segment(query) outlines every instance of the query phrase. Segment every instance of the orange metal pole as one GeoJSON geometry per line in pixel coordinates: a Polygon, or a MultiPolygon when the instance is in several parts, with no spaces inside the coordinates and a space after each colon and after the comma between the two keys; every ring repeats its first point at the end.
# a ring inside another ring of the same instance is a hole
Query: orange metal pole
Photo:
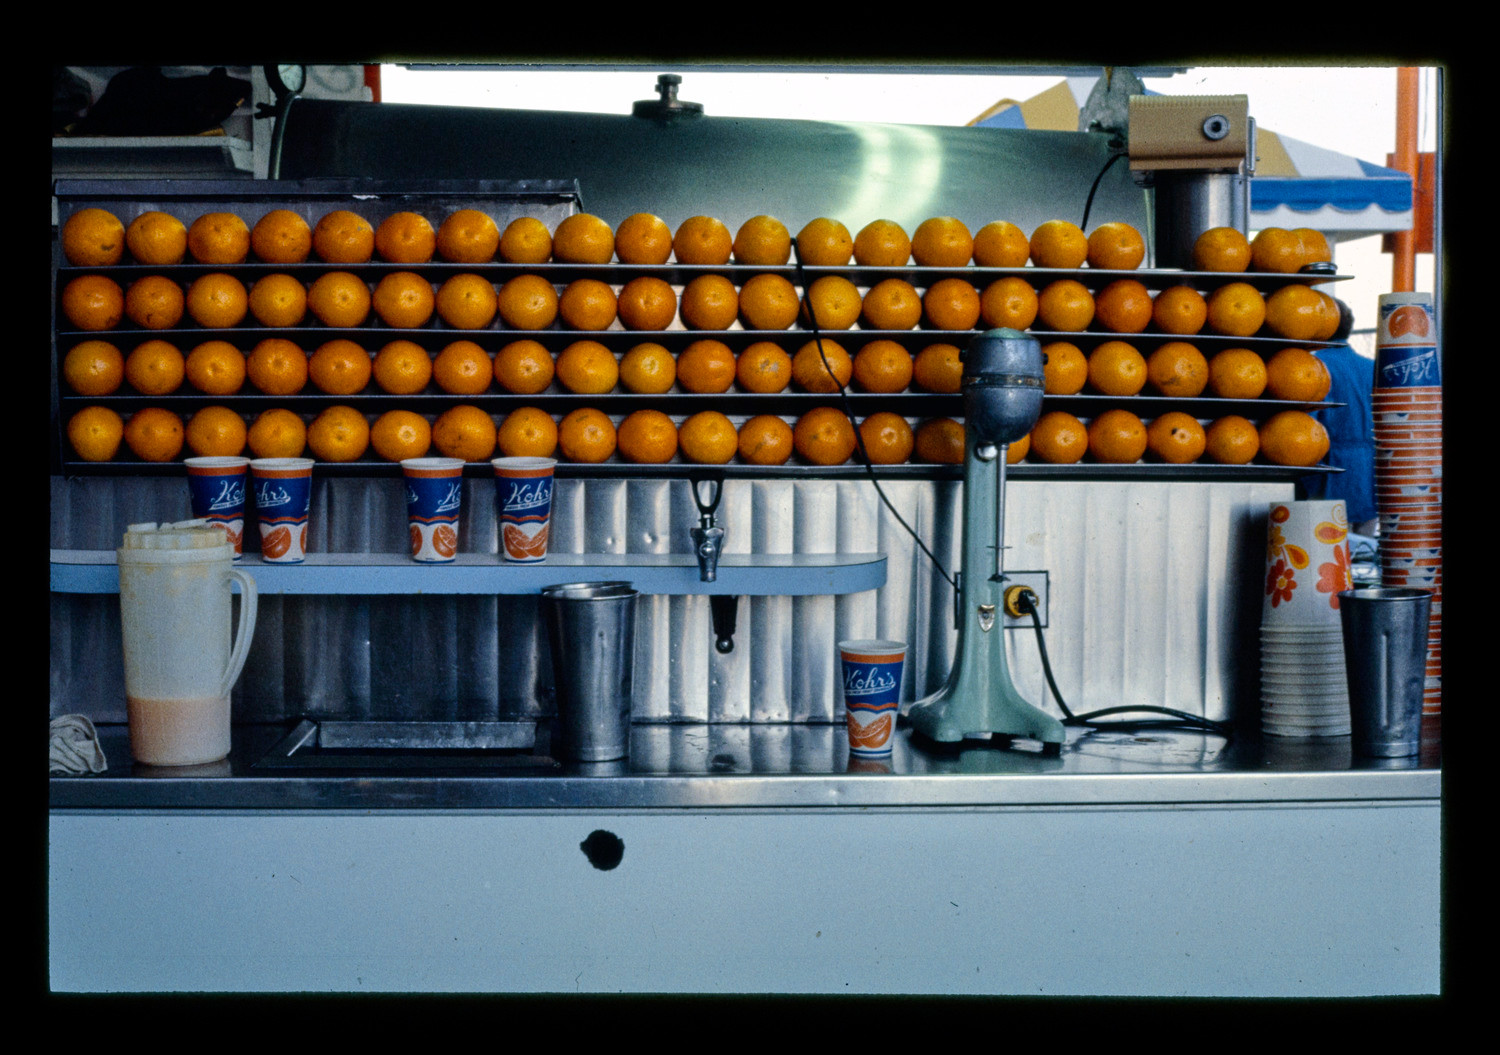
{"type": "MultiPolygon", "coordinates": [[[[1419,80],[1417,67],[1400,67],[1397,72],[1397,100],[1395,168],[1409,174],[1413,181],[1413,200],[1415,209],[1415,187],[1419,177],[1418,146],[1419,80]]],[[[1395,232],[1392,251],[1393,259],[1392,292],[1413,292],[1415,283],[1415,231],[1395,232]]]]}

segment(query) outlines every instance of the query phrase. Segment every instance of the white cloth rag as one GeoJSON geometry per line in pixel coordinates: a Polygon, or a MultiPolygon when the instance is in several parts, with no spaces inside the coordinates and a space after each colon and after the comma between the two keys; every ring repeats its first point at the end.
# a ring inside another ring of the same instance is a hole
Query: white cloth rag
{"type": "Polygon", "coordinates": [[[81,715],[65,715],[50,720],[49,774],[71,774],[98,773],[107,769],[106,759],[98,740],[96,728],[88,717],[81,715]]]}

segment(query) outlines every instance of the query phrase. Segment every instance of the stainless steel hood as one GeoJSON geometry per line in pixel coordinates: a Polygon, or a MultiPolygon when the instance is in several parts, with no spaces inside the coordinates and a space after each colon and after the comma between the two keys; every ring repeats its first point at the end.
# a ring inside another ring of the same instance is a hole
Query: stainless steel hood
{"type": "MultiPolygon", "coordinates": [[[[669,118],[298,99],[288,110],[279,171],[280,178],[353,177],[388,179],[579,179],[584,209],[615,225],[633,212],[654,212],[674,227],[692,214],[716,215],[733,229],[754,214],[774,214],[795,231],[816,216],[834,216],[854,231],[875,218],[895,219],[909,231],[930,215],[955,215],[973,230],[997,218],[1009,220],[1028,232],[1047,219],[1082,220],[1091,185],[1111,157],[1108,135],[1004,129],[677,115],[669,118]]],[[[1089,221],[1121,220],[1147,231],[1148,193],[1136,186],[1125,165],[1116,164],[1099,183],[1089,221]]]]}

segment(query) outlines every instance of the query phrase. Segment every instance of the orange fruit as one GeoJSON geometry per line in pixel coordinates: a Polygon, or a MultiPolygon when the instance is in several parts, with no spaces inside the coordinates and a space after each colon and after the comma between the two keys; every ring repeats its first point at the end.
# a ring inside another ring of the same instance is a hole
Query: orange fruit
{"type": "Polygon", "coordinates": [[[429,220],[421,214],[410,211],[401,211],[392,214],[381,221],[374,233],[373,243],[375,251],[385,261],[404,264],[420,264],[430,262],[436,251],[436,232],[429,220]]]}
{"type": "Polygon", "coordinates": [[[182,263],[187,251],[187,228],[178,218],[162,211],[152,210],[138,215],[125,229],[125,243],[132,257],[137,263],[156,266],[182,263]]]}
{"type": "Polygon", "coordinates": [[[186,379],[196,390],[213,395],[229,395],[239,392],[245,381],[247,374],[245,357],[235,345],[223,340],[209,340],[196,345],[186,357],[185,368],[186,379]]]}
{"type": "Polygon", "coordinates": [[[629,216],[619,224],[614,236],[615,253],[621,263],[636,265],[661,265],[667,263],[672,251],[672,230],[661,217],[648,213],[637,213],[629,216]]]}
{"type": "Polygon", "coordinates": [[[733,238],[728,228],[722,221],[710,216],[698,215],[684,220],[679,226],[673,237],[673,251],[678,264],[719,266],[727,263],[732,252],[733,238]]]}
{"type": "Polygon", "coordinates": [[[338,463],[354,461],[361,457],[369,447],[371,425],[358,410],[349,406],[333,406],[325,409],[314,418],[307,429],[307,444],[316,460],[338,463]]]}
{"type": "Polygon", "coordinates": [[[959,220],[953,217],[933,217],[922,221],[911,236],[911,254],[917,265],[927,267],[961,268],[969,264],[973,249],[973,238],[967,227],[959,220]]]}
{"type": "Polygon", "coordinates": [[[1038,296],[1033,287],[1021,277],[1007,276],[990,283],[980,297],[981,316],[988,327],[1008,327],[1024,331],[1035,322],[1039,308],[1038,296]]]}
{"type": "Polygon", "coordinates": [[[432,425],[432,442],[443,456],[457,458],[470,462],[488,461],[492,456],[497,442],[497,430],[495,422],[487,412],[473,405],[461,404],[449,408],[439,415],[432,425]]]}
{"type": "Polygon", "coordinates": [[[243,263],[250,251],[250,231],[244,220],[235,214],[223,211],[206,213],[198,217],[188,228],[187,239],[188,250],[193,259],[200,263],[215,265],[227,265],[243,263]]]}
{"type": "Polygon", "coordinates": [[[1165,396],[1181,398],[1193,398],[1202,394],[1208,384],[1209,372],[1208,361],[1194,344],[1172,340],[1159,346],[1147,357],[1147,382],[1158,392],[1165,396]]]}
{"type": "Polygon", "coordinates": [[[501,234],[496,223],[489,215],[478,209],[460,209],[448,215],[441,223],[436,234],[435,246],[437,254],[444,260],[457,263],[487,263],[494,259],[500,243],[501,234]]]}
{"type": "Polygon", "coordinates": [[[725,343],[712,339],[704,339],[691,342],[677,357],[676,372],[679,385],[686,391],[696,393],[721,393],[727,391],[735,379],[737,366],[734,354],[725,343]]]}
{"type": "Polygon", "coordinates": [[[914,440],[914,452],[918,460],[938,464],[962,464],[965,453],[965,434],[963,424],[951,418],[942,417],[924,421],[916,430],[914,440]]]}
{"type": "Polygon", "coordinates": [[[1322,322],[1314,339],[1320,341],[1333,339],[1342,323],[1342,317],[1338,301],[1321,291],[1317,291],[1322,318],[1322,322]]]}
{"type": "Polygon", "coordinates": [[[1070,342],[1052,342],[1043,346],[1042,351],[1044,363],[1044,393],[1050,395],[1074,395],[1081,392],[1088,379],[1088,358],[1077,345],[1070,342]]]}
{"type": "Polygon", "coordinates": [[[1315,229],[1303,227],[1294,229],[1291,233],[1297,236],[1302,245],[1304,266],[1309,263],[1322,262],[1333,262],[1333,252],[1326,237],[1322,232],[1315,229]]]}
{"type": "Polygon", "coordinates": [[[720,330],[729,328],[738,315],[738,295],[732,282],[722,275],[710,274],[699,276],[691,280],[683,290],[679,310],[683,323],[691,329],[720,330]]]}
{"type": "Polygon", "coordinates": [[[830,275],[815,279],[807,289],[801,316],[804,324],[811,326],[814,319],[819,330],[840,330],[850,328],[859,318],[862,308],[862,299],[857,288],[851,281],[841,276],[830,275]]]}
{"type": "Polygon", "coordinates": [[[377,456],[387,461],[398,462],[404,459],[425,457],[431,448],[431,427],[425,418],[413,411],[402,409],[394,409],[381,414],[370,428],[370,444],[377,456]]]}
{"type": "Polygon", "coordinates": [[[785,390],[791,379],[791,357],[780,345],[769,341],[757,341],[746,347],[738,356],[736,362],[736,380],[741,390],[758,393],[779,393],[785,390]]]}
{"type": "Polygon", "coordinates": [[[962,379],[962,365],[959,347],[949,343],[940,342],[924,346],[913,360],[913,379],[918,386],[927,391],[937,393],[956,393],[960,391],[962,379]]]}
{"type": "Polygon", "coordinates": [[[1055,464],[1072,464],[1081,460],[1088,448],[1088,433],[1086,428],[1076,416],[1064,411],[1049,411],[1042,414],[1030,432],[1030,453],[1044,461],[1055,464]]]}
{"type": "Polygon", "coordinates": [[[785,330],[796,321],[800,305],[796,289],[788,279],[773,273],[764,273],[753,276],[742,285],[738,297],[739,312],[746,329],[765,330],[785,330]]]}
{"type": "Polygon", "coordinates": [[[174,460],[182,450],[185,434],[183,422],[177,414],[163,408],[147,407],[133,413],[125,424],[123,436],[126,444],[139,460],[151,462],[164,462],[174,460]]]}
{"type": "Polygon", "coordinates": [[[677,296],[671,285],[661,278],[650,276],[639,276],[626,283],[620,290],[617,300],[617,312],[622,323],[627,329],[660,331],[669,327],[677,315],[677,296]]]}
{"type": "Polygon", "coordinates": [[[1076,269],[1085,263],[1088,253],[1088,239],[1078,226],[1064,220],[1051,220],[1043,223],[1034,230],[1029,241],[1029,253],[1031,261],[1037,266],[1047,268],[1076,269]]]}
{"type": "Polygon", "coordinates": [[[1331,375],[1325,363],[1314,354],[1302,348],[1288,347],[1275,352],[1266,363],[1266,390],[1270,398],[1301,402],[1319,402],[1326,398],[1331,388],[1331,375]]]}
{"type": "Polygon", "coordinates": [[[69,419],[66,430],[69,442],[80,458],[86,461],[97,462],[109,461],[115,456],[123,439],[124,423],[117,412],[103,406],[91,406],[79,411],[69,419]]]}
{"type": "Polygon", "coordinates": [[[262,412],[251,425],[248,434],[248,443],[254,456],[260,458],[285,457],[300,457],[306,447],[306,426],[298,415],[285,408],[274,408],[262,412]]]}
{"type": "Polygon", "coordinates": [[[1305,262],[1302,239],[1287,229],[1272,227],[1259,231],[1251,241],[1251,267],[1256,272],[1296,273],[1305,262]]]}
{"type": "Polygon", "coordinates": [[[324,393],[336,395],[350,395],[363,391],[372,377],[372,361],[368,352],[352,340],[339,338],[320,343],[308,360],[308,376],[315,387],[324,393]]]}
{"type": "Polygon", "coordinates": [[[124,314],[125,306],[124,294],[117,282],[102,275],[88,274],[69,280],[61,295],[61,305],[64,315],[77,329],[91,331],[111,329],[118,325],[124,314]]]}
{"type": "Polygon", "coordinates": [[[913,374],[913,358],[904,346],[896,341],[885,339],[877,339],[862,346],[853,358],[852,377],[864,391],[878,393],[892,393],[904,391],[911,382],[913,374]]]}
{"type": "Polygon", "coordinates": [[[497,443],[500,454],[506,457],[551,457],[555,454],[558,443],[558,428],[551,416],[539,408],[527,406],[516,409],[506,416],[497,433],[497,443]]]}
{"type": "Polygon", "coordinates": [[[245,448],[249,437],[246,422],[237,412],[222,406],[209,406],[196,411],[186,424],[185,439],[188,447],[196,456],[239,456],[245,448]]]}
{"type": "Polygon", "coordinates": [[[377,386],[385,393],[399,395],[408,395],[420,392],[425,389],[432,376],[432,359],[423,347],[409,340],[398,339],[386,343],[376,354],[372,368],[373,377],[377,386]]]}
{"type": "Polygon", "coordinates": [[[802,264],[813,266],[843,266],[849,263],[853,252],[853,240],[847,228],[837,220],[825,217],[818,217],[806,224],[796,235],[797,257],[802,264]]]}
{"type": "Polygon", "coordinates": [[[504,326],[511,329],[538,330],[551,326],[557,315],[559,298],[556,290],[550,281],[538,275],[526,274],[513,277],[504,283],[497,296],[497,309],[504,326]]]}
{"type": "Polygon", "coordinates": [[[622,420],[617,430],[617,447],[621,457],[630,462],[640,464],[659,464],[671,461],[678,448],[678,429],[666,414],[653,409],[641,409],[630,414],[622,420]]]}
{"type": "Polygon", "coordinates": [[[1098,414],[1087,426],[1087,446],[1089,454],[1097,461],[1112,464],[1130,464],[1138,462],[1147,449],[1148,441],[1146,425],[1135,414],[1123,409],[1111,409],[1098,414]]]}
{"type": "Polygon", "coordinates": [[[858,430],[862,446],[870,463],[879,465],[902,464],[909,459],[915,449],[915,435],[909,423],[900,415],[892,412],[882,411],[870,415],[861,422],[858,430]]]}
{"type": "Polygon", "coordinates": [[[1023,461],[1030,449],[1030,437],[1027,433],[1006,446],[1006,461],[1009,466],[1023,461]]]}
{"type": "Polygon", "coordinates": [[[1110,222],[1101,225],[1088,235],[1086,262],[1091,268],[1114,270],[1135,270],[1145,260],[1146,248],[1143,237],[1138,230],[1129,224],[1121,222],[1110,222]]]}
{"type": "Polygon", "coordinates": [[[250,288],[248,299],[249,312],[261,325],[276,328],[288,328],[300,325],[306,316],[307,308],[307,291],[300,281],[288,274],[278,273],[259,277],[250,288]]]}
{"type": "Polygon", "coordinates": [[[972,254],[976,266],[991,268],[1019,268],[1025,266],[1030,254],[1029,240],[1021,228],[1007,221],[992,221],[975,232],[972,254]]]}
{"type": "Polygon", "coordinates": [[[1197,271],[1242,273],[1248,269],[1252,258],[1249,240],[1237,228],[1222,226],[1209,229],[1200,234],[1195,241],[1193,251],[1193,266],[1197,271]]]}
{"type": "Polygon", "coordinates": [[[1309,414],[1296,410],[1285,410],[1262,423],[1259,429],[1260,451],[1269,460],[1277,465],[1303,467],[1315,465],[1329,452],[1329,438],[1323,425],[1309,414]]]}
{"type": "Polygon", "coordinates": [[[1137,394],[1144,387],[1147,377],[1146,360],[1134,346],[1124,341],[1113,340],[1100,343],[1088,356],[1088,376],[1090,385],[1103,394],[1115,396],[1129,396],[1137,394]]]}
{"type": "Polygon", "coordinates": [[[108,396],[119,388],[125,377],[125,358],[115,345],[102,340],[86,340],[72,347],[65,356],[63,366],[64,380],[73,391],[84,396],[108,396]]]}
{"type": "Polygon", "coordinates": [[[1215,397],[1231,399],[1257,399],[1265,391],[1268,379],[1266,365],[1260,356],[1250,349],[1231,348],[1219,351],[1209,361],[1208,389],[1215,397]]]}
{"type": "Polygon", "coordinates": [[[652,342],[643,342],[629,348],[620,361],[620,383],[630,392],[641,394],[661,394],[670,391],[676,379],[676,362],[671,353],[662,345],[652,342]]]}
{"type": "Polygon", "coordinates": [[[162,395],[174,392],[180,387],[185,377],[185,360],[178,347],[164,340],[152,339],[144,342],[131,351],[125,362],[124,371],[125,378],[137,392],[147,395],[162,395]]]}
{"type": "Polygon", "coordinates": [[[507,392],[531,395],[545,390],[551,383],[555,374],[555,364],[549,351],[541,343],[531,339],[521,339],[507,344],[497,352],[493,365],[493,377],[507,392]]]}
{"type": "Polygon", "coordinates": [[[965,330],[974,328],[980,316],[981,308],[981,299],[977,289],[964,279],[954,277],[942,279],[932,284],[923,295],[923,307],[926,320],[931,327],[942,330],[965,330]]]}
{"type": "Polygon", "coordinates": [[[819,407],[808,411],[799,417],[793,428],[793,446],[796,453],[806,461],[819,465],[840,465],[847,462],[856,449],[857,443],[854,426],[843,412],[832,407],[819,407]]]}
{"type": "Polygon", "coordinates": [[[737,231],[732,247],[735,263],[757,266],[784,266],[790,261],[791,245],[791,235],[786,226],[777,218],[767,215],[757,215],[745,221],[737,231]]]}
{"type": "Polygon", "coordinates": [[[862,300],[861,317],[863,324],[869,328],[883,330],[905,330],[914,328],[921,321],[922,303],[921,297],[911,283],[899,278],[889,278],[881,281],[869,288],[862,300]]]}
{"type": "Polygon", "coordinates": [[[1210,329],[1217,333],[1229,336],[1252,336],[1260,329],[1265,319],[1265,301],[1257,289],[1246,282],[1232,282],[1217,288],[1209,296],[1207,304],[1208,310],[1207,322],[1210,329]]]}
{"type": "Polygon", "coordinates": [[[500,235],[498,246],[499,259],[508,263],[541,264],[550,261],[552,254],[552,235],[545,223],[536,217],[522,216],[511,221],[500,235]]]}
{"type": "Polygon", "coordinates": [[[794,448],[793,429],[786,421],[774,415],[765,414],[750,417],[738,429],[738,452],[741,459],[749,464],[760,465],[783,465],[790,457],[794,448]]]}
{"type": "Polygon", "coordinates": [[[852,360],[842,345],[828,338],[809,340],[792,356],[792,381],[803,391],[818,393],[836,393],[848,384],[852,376],[852,360]]]}
{"type": "Polygon", "coordinates": [[[1093,297],[1082,283],[1072,279],[1057,279],[1042,289],[1038,297],[1038,321],[1042,329],[1067,332],[1081,332],[1087,329],[1094,316],[1095,307],[1093,297]]]}
{"type": "Polygon", "coordinates": [[[1200,292],[1187,285],[1176,285],[1163,290],[1157,294],[1152,306],[1152,320],[1160,331],[1174,335],[1194,335],[1201,331],[1207,320],[1207,302],[1200,292]]]}
{"type": "Polygon", "coordinates": [[[1212,422],[1205,432],[1206,452],[1212,461],[1222,464],[1247,464],[1254,459],[1259,450],[1259,434],[1255,425],[1246,418],[1236,415],[1227,415],[1212,422]]]}
{"type": "Polygon", "coordinates": [[[488,327],[497,314],[499,298],[495,287],[485,278],[476,274],[464,273],[447,278],[439,288],[436,297],[436,310],[444,322],[455,329],[480,329],[488,327]]]}
{"type": "Polygon", "coordinates": [[[104,208],[88,207],[76,211],[64,222],[59,237],[64,254],[71,265],[85,267],[107,267],[118,263],[124,255],[126,244],[126,230],[119,218],[104,208]]]}
{"type": "Polygon", "coordinates": [[[290,264],[306,262],[312,250],[312,229],[302,216],[290,209],[275,209],[261,217],[250,232],[250,246],[256,257],[265,262],[290,264]]]}
{"type": "Polygon", "coordinates": [[[217,272],[201,276],[193,281],[187,290],[186,299],[187,312],[198,324],[207,328],[231,328],[240,324],[248,312],[248,296],[243,283],[232,275],[217,272]]]}
{"type": "Polygon", "coordinates": [[[1304,285],[1292,283],[1275,290],[1265,300],[1265,323],[1273,333],[1288,340],[1301,341],[1316,340],[1325,327],[1327,316],[1321,293],[1304,285]]]}
{"type": "Polygon", "coordinates": [[[1189,414],[1179,411],[1170,411],[1159,416],[1153,420],[1147,431],[1148,446],[1153,455],[1165,462],[1173,464],[1187,464],[1197,461],[1206,449],[1206,433],[1201,424],[1189,414]]]}
{"type": "Polygon", "coordinates": [[[604,264],[610,262],[614,254],[614,234],[608,224],[599,217],[584,213],[569,215],[559,223],[553,235],[553,259],[563,263],[604,264]]]}
{"type": "Polygon", "coordinates": [[[559,298],[559,314],[566,326],[576,330],[595,331],[607,329],[614,321],[618,312],[618,302],[616,294],[608,284],[597,279],[581,278],[568,283],[559,298]]]}
{"type": "Polygon", "coordinates": [[[185,299],[183,291],[177,283],[161,275],[149,275],[133,281],[125,292],[125,314],[135,325],[148,329],[166,329],[174,327],[179,323],[184,313],[185,299]]]}
{"type": "Polygon", "coordinates": [[[614,390],[619,376],[619,364],[608,347],[594,340],[579,340],[570,344],[558,355],[555,365],[555,375],[558,382],[570,392],[582,394],[603,394],[614,390]]]}
{"type": "Polygon", "coordinates": [[[494,366],[488,354],[476,343],[466,339],[449,342],[433,360],[433,379],[445,393],[462,395],[477,395],[486,391],[494,377],[494,366]]]}
{"type": "Polygon", "coordinates": [[[308,308],[324,325],[339,328],[352,328],[361,326],[369,315],[372,300],[370,291],[362,279],[347,271],[328,271],[316,278],[308,291],[308,308]]]}
{"type": "Polygon", "coordinates": [[[387,272],[376,285],[372,299],[372,305],[378,317],[388,326],[396,328],[421,328],[431,319],[436,305],[436,297],[431,281],[411,271],[387,272]]]}
{"type": "Polygon", "coordinates": [[[1153,304],[1151,294],[1144,285],[1135,279],[1119,279],[1105,285],[1095,296],[1095,321],[1103,328],[1114,333],[1138,333],[1144,331],[1153,319],[1153,304]]]}
{"type": "Polygon", "coordinates": [[[564,461],[590,463],[605,462],[615,451],[617,444],[617,430],[609,417],[597,408],[581,408],[571,412],[563,418],[558,427],[558,445],[564,461]]]}
{"type": "Polygon", "coordinates": [[[301,391],[307,382],[308,372],[307,357],[300,347],[291,341],[283,338],[267,338],[257,343],[246,358],[246,371],[251,384],[263,393],[271,395],[290,395],[301,391]]]}
{"type": "Polygon", "coordinates": [[[877,219],[864,226],[856,235],[853,246],[853,256],[857,265],[875,267],[900,267],[906,265],[911,258],[912,250],[911,240],[901,226],[893,220],[877,219]]]}

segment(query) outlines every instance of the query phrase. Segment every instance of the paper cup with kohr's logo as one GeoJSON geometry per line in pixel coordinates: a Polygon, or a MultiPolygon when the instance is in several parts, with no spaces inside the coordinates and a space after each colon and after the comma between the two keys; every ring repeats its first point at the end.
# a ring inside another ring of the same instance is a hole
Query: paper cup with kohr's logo
{"type": "Polygon", "coordinates": [[[839,642],[846,720],[851,754],[858,756],[879,756],[890,752],[900,701],[906,645],[902,642],[882,639],[859,639],[839,642]]]}
{"type": "Polygon", "coordinates": [[[314,460],[303,458],[268,458],[251,460],[250,464],[261,542],[261,554],[264,561],[275,563],[299,563],[305,560],[312,479],[314,460]]]}
{"type": "Polygon", "coordinates": [[[542,457],[503,457],[492,459],[496,480],[496,508],[500,556],[508,563],[540,563],[546,560],[556,460],[542,457]]]}
{"type": "Polygon", "coordinates": [[[205,520],[224,531],[233,547],[235,562],[242,559],[246,495],[246,474],[251,459],[235,456],[201,456],[185,458],[193,518],[205,520]]]}
{"type": "Polygon", "coordinates": [[[411,554],[413,560],[425,563],[445,563],[455,560],[458,544],[458,522],[461,506],[464,460],[456,458],[432,457],[408,459],[400,461],[406,490],[411,554]]]}

